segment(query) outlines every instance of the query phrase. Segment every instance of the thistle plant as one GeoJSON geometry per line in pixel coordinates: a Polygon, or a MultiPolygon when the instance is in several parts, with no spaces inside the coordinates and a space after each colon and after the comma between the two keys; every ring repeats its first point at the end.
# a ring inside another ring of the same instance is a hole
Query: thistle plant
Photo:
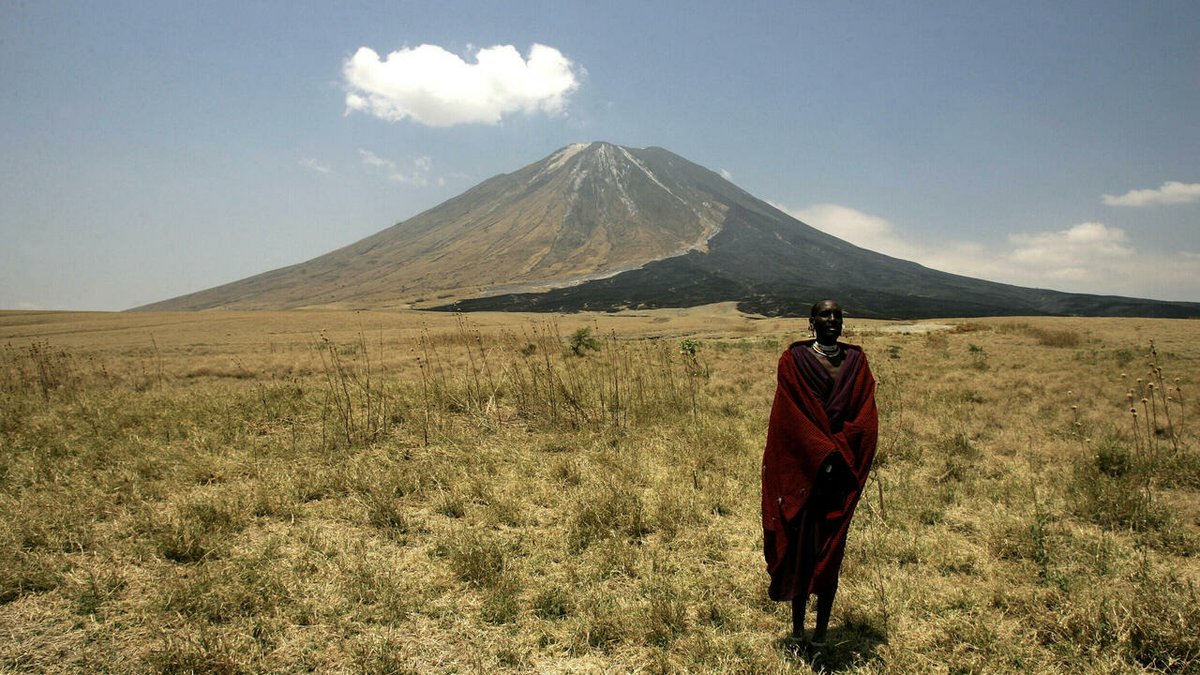
{"type": "Polygon", "coordinates": [[[1185,422],[1184,417],[1184,401],[1181,388],[1179,384],[1181,379],[1175,378],[1174,382],[1175,386],[1175,398],[1180,408],[1180,431],[1184,426],[1185,422]]]}
{"type": "Polygon", "coordinates": [[[1138,417],[1137,407],[1131,406],[1130,409],[1134,439],[1135,441],[1135,449],[1139,455],[1143,452],[1142,442],[1138,417]]]}
{"type": "MultiPolygon", "coordinates": [[[[1163,378],[1161,365],[1159,364],[1157,350],[1151,339],[1150,346],[1150,374],[1153,381],[1147,386],[1151,391],[1151,398],[1154,402],[1153,392],[1157,391],[1159,395],[1166,420],[1166,429],[1167,435],[1171,442],[1174,451],[1177,455],[1180,450],[1179,436],[1182,429],[1177,428],[1172,417],[1170,407],[1172,397],[1168,395],[1169,389],[1163,378]]],[[[1176,396],[1180,401],[1180,426],[1182,426],[1182,395],[1178,378],[1175,379],[1175,388],[1176,396]]]]}

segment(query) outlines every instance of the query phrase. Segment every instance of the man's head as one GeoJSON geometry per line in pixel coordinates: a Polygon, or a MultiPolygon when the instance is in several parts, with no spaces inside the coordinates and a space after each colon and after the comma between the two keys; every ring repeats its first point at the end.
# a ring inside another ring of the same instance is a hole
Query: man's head
{"type": "Polygon", "coordinates": [[[842,309],[838,303],[832,300],[826,299],[812,305],[809,326],[819,343],[827,345],[835,344],[842,331],[843,317],[842,309]]]}

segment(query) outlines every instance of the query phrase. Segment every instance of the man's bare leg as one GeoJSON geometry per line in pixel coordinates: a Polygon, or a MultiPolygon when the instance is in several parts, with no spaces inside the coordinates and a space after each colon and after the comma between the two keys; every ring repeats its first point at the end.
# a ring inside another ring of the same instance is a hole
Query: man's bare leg
{"type": "Polygon", "coordinates": [[[823,644],[826,640],[826,635],[836,592],[836,588],[817,593],[817,611],[816,624],[811,642],[818,644],[823,644]]]}
{"type": "Polygon", "coordinates": [[[804,636],[804,625],[807,601],[807,596],[803,597],[797,597],[792,600],[792,638],[796,640],[803,640],[804,636]]]}

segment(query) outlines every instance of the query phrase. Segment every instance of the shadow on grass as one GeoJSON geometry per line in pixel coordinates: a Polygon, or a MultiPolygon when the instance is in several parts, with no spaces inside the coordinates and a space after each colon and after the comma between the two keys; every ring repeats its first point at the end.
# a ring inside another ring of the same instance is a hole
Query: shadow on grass
{"type": "Polygon", "coordinates": [[[826,644],[818,650],[806,641],[798,642],[788,638],[777,640],[777,645],[786,655],[789,660],[810,665],[815,672],[842,672],[878,660],[877,652],[878,646],[887,642],[885,633],[868,622],[856,621],[848,621],[842,625],[829,628],[826,644]]]}

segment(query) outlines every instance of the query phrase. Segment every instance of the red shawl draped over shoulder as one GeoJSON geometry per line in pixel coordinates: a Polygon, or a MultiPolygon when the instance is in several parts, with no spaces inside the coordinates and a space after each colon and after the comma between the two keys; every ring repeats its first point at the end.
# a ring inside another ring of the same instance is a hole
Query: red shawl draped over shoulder
{"type": "Polygon", "coordinates": [[[846,354],[835,382],[811,350],[812,340],[792,344],[779,360],[776,392],[771,411],[762,471],[762,517],[764,532],[764,552],[771,580],[769,596],[781,601],[836,588],[850,521],[866,481],[875,452],[878,432],[877,411],[874,398],[875,382],[861,347],[840,343],[846,354]],[[818,470],[827,463],[834,465],[826,479],[818,480],[818,470]]]}

